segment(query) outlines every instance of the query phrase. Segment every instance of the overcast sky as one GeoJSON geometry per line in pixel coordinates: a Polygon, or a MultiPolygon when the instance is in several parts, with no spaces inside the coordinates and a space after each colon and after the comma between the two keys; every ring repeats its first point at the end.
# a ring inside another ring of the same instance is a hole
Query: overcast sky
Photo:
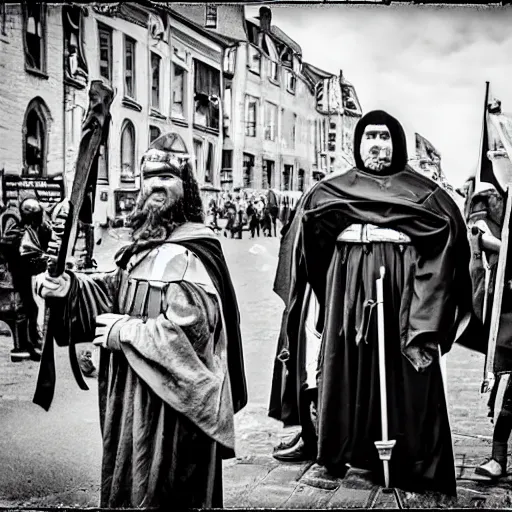
{"type": "MultiPolygon", "coordinates": [[[[432,7],[420,6],[294,5],[278,6],[271,4],[274,24],[280,27],[302,47],[303,59],[329,72],[338,73],[341,68],[345,76],[355,87],[364,113],[374,109],[386,110],[401,122],[407,134],[410,157],[414,152],[414,132],[422,133],[441,153],[444,172],[453,185],[458,186],[475,170],[478,160],[486,79],[491,83],[491,96],[501,99],[504,111],[512,111],[512,7],[432,7]]],[[[247,16],[257,16],[259,7],[247,7],[247,16]]]]}

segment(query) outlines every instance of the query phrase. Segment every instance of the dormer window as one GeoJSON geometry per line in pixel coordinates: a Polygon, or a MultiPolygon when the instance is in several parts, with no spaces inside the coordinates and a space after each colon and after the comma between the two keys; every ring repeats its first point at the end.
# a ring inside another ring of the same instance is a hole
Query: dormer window
{"type": "Polygon", "coordinates": [[[208,28],[216,29],[217,27],[217,5],[213,4],[206,4],[205,7],[205,27],[208,28]]]}

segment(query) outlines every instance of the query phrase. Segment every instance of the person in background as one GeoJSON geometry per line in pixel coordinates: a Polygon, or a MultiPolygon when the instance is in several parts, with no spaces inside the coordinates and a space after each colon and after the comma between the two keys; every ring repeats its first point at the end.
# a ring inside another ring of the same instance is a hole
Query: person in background
{"type": "Polygon", "coordinates": [[[0,319],[8,325],[12,334],[14,347],[11,351],[11,362],[19,362],[31,359],[39,362],[41,354],[41,347],[39,337],[34,335],[36,331],[31,333],[29,318],[32,310],[37,309],[33,298],[30,275],[24,268],[20,255],[20,246],[23,233],[23,227],[19,209],[16,204],[9,203],[7,207],[1,204],[0,221],[0,319]]]}
{"type": "Polygon", "coordinates": [[[27,296],[25,301],[29,324],[29,332],[31,340],[37,340],[36,345],[41,346],[43,341],[41,335],[44,325],[44,302],[34,291],[34,284],[35,276],[47,270],[47,251],[51,236],[51,229],[50,222],[42,205],[37,199],[29,197],[20,202],[20,210],[21,222],[24,229],[20,245],[20,256],[23,267],[30,279],[31,294],[27,296]]]}

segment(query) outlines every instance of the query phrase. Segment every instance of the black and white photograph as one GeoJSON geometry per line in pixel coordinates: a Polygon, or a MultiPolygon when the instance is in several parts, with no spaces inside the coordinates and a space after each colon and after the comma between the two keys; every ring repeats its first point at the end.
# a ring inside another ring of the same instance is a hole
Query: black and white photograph
{"type": "Polygon", "coordinates": [[[0,510],[355,509],[512,509],[512,5],[508,2],[396,2],[391,0],[179,2],[0,2],[0,510]]]}

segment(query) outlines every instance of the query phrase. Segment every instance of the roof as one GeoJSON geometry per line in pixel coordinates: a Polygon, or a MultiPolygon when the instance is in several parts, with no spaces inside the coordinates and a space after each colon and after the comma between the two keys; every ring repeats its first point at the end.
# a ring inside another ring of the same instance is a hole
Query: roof
{"type": "Polygon", "coordinates": [[[302,71],[303,74],[312,81],[313,85],[317,83],[321,80],[327,79],[336,75],[325,71],[309,63],[303,62],[302,71]]]}
{"type": "MultiPolygon", "coordinates": [[[[292,39],[283,31],[279,27],[272,25],[270,31],[272,35],[282,43],[289,47],[293,52],[297,54],[302,55],[302,50],[299,44],[292,39]]],[[[256,17],[250,17],[246,20],[252,23],[259,27],[260,27],[260,19],[256,17]]]]}

